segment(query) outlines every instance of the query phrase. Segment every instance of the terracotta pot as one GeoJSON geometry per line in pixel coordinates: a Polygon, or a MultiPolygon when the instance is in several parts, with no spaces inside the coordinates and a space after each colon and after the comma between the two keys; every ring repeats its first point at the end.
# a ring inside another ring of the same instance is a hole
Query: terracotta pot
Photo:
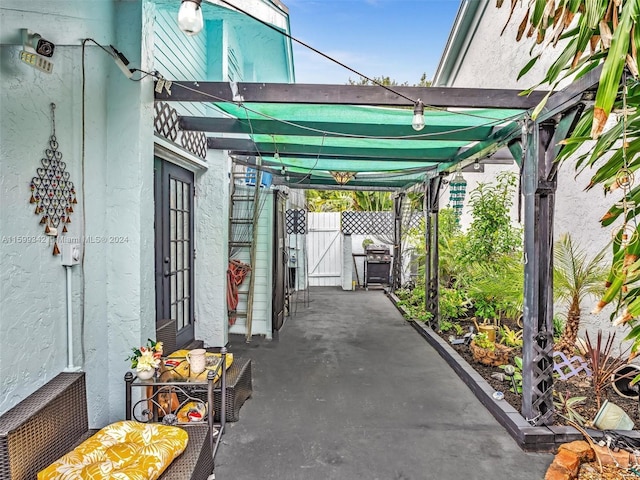
{"type": "Polygon", "coordinates": [[[496,366],[504,365],[509,363],[509,359],[512,349],[501,344],[496,344],[493,350],[482,348],[476,345],[475,341],[471,340],[470,347],[474,360],[485,365],[496,366]]]}

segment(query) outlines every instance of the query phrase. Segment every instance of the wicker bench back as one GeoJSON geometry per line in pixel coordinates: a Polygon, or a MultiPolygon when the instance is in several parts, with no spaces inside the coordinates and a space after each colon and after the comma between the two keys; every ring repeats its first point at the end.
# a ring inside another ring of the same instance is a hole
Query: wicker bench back
{"type": "Polygon", "coordinates": [[[85,373],[61,373],[8,411],[0,416],[0,480],[34,480],[38,472],[72,449],[88,431],[88,420],[86,396],[85,373]]]}

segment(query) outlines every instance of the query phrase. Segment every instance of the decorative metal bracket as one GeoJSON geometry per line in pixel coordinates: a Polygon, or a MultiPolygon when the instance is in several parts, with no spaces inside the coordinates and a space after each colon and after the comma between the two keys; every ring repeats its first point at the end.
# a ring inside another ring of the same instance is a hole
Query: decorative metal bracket
{"type": "Polygon", "coordinates": [[[143,423],[162,421],[162,423],[171,425],[204,422],[210,408],[204,400],[193,395],[187,386],[170,385],[159,387],[150,386],[147,389],[147,395],[133,405],[132,414],[134,420],[143,423]]]}

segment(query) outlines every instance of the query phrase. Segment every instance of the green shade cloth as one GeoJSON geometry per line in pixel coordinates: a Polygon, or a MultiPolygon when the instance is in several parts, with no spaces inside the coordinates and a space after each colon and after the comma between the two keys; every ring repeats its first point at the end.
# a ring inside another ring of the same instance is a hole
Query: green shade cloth
{"type": "Polygon", "coordinates": [[[231,152],[260,156],[262,167],[278,176],[284,171],[302,175],[305,183],[312,185],[337,185],[330,171],[358,172],[348,185],[402,188],[424,180],[439,173],[490,155],[516,137],[520,131],[519,122],[526,111],[509,109],[479,109],[457,110],[425,109],[425,128],[417,133],[411,126],[413,112],[412,108],[399,108],[339,105],[252,103],[243,104],[215,103],[215,107],[225,115],[237,120],[224,133],[248,135],[256,148],[254,152],[231,152]]]}

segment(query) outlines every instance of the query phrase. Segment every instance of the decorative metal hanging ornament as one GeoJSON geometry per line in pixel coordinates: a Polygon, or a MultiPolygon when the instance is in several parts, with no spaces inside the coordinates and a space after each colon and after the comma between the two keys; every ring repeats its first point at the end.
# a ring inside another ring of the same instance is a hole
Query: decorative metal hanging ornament
{"type": "MultiPolygon", "coordinates": [[[[638,227],[635,221],[635,216],[630,213],[636,210],[636,202],[630,199],[630,192],[635,182],[635,177],[629,166],[629,160],[627,155],[627,151],[629,146],[627,134],[628,130],[628,116],[630,111],[627,104],[628,88],[628,81],[626,71],[623,75],[622,90],[622,109],[620,113],[622,124],[622,147],[621,145],[623,165],[616,174],[613,187],[622,189],[623,195],[622,200],[615,205],[622,210],[623,218],[623,224],[612,233],[614,242],[619,244],[626,249],[631,244],[637,242],[638,227]],[[633,224],[628,223],[630,217],[634,217],[633,224]]],[[[625,274],[628,266],[623,260],[623,265],[619,266],[620,273],[625,274]]]]}
{"type": "Polygon", "coordinates": [[[76,193],[74,185],[69,179],[71,175],[66,170],[66,164],[62,159],[62,154],[58,149],[55,126],[55,104],[51,102],[52,130],[52,135],[50,136],[48,148],[45,149],[45,156],[41,160],[41,167],[36,168],[36,175],[32,179],[30,185],[31,192],[30,203],[36,205],[34,213],[40,216],[40,224],[44,226],[44,233],[54,238],[53,255],[61,254],[58,245],[58,237],[67,233],[67,224],[71,222],[71,215],[73,211],[73,205],[77,204],[76,193]]]}
{"type": "Polygon", "coordinates": [[[458,169],[450,181],[449,185],[450,187],[450,204],[454,212],[456,224],[459,223],[460,217],[462,213],[467,183],[459,169],[458,169]]]}

